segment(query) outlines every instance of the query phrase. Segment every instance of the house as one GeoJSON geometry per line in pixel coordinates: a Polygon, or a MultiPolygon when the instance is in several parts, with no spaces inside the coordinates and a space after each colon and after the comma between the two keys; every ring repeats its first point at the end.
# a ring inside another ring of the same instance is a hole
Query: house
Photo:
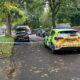
{"type": "Polygon", "coordinates": [[[4,35],[6,30],[6,26],[0,26],[0,35],[4,35]]]}

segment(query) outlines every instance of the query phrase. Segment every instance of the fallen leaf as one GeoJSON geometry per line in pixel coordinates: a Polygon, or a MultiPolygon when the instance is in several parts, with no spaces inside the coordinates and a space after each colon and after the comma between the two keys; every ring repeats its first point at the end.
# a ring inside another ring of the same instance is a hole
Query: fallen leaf
{"type": "Polygon", "coordinates": [[[33,72],[36,74],[43,72],[39,70],[38,70],[33,72]]]}
{"type": "Polygon", "coordinates": [[[54,67],[47,69],[51,72],[59,72],[60,68],[52,68],[54,67]]]}
{"type": "Polygon", "coordinates": [[[31,65],[31,69],[36,69],[38,67],[32,66],[31,65]]]}
{"type": "Polygon", "coordinates": [[[63,59],[59,59],[59,61],[63,61],[63,59]]]}
{"type": "Polygon", "coordinates": [[[28,71],[32,72],[34,70],[31,69],[28,71]]]}
{"type": "Polygon", "coordinates": [[[43,60],[39,60],[39,62],[43,62],[43,60]]]}
{"type": "Polygon", "coordinates": [[[57,63],[57,61],[54,61],[54,63],[57,63]]]}
{"type": "Polygon", "coordinates": [[[64,63],[59,63],[62,65],[64,65],[64,63]]]}
{"type": "Polygon", "coordinates": [[[49,77],[48,74],[44,74],[40,77],[44,78],[45,77],[49,77]]]}

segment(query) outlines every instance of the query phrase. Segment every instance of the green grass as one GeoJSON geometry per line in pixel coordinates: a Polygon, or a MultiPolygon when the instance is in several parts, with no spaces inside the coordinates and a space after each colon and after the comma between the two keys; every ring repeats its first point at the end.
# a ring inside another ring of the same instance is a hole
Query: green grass
{"type": "Polygon", "coordinates": [[[12,51],[14,46],[14,44],[0,44],[0,55],[4,56],[5,57],[10,57],[12,55],[12,51]]]}
{"type": "Polygon", "coordinates": [[[5,37],[0,37],[0,42],[3,42],[1,43],[0,44],[0,55],[5,56],[3,57],[8,57],[12,55],[12,51],[14,46],[14,44],[8,44],[4,42],[14,42],[14,38],[12,37],[7,37],[3,36],[5,37]]]}
{"type": "Polygon", "coordinates": [[[7,37],[3,36],[5,37],[0,37],[0,42],[14,42],[14,38],[12,37],[7,37]]]}

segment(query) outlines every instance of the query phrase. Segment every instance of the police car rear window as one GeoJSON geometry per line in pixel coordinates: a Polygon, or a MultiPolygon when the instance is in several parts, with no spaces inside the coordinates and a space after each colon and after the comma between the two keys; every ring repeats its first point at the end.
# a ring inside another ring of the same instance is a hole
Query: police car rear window
{"type": "Polygon", "coordinates": [[[63,37],[64,36],[78,36],[78,31],[60,31],[59,33],[61,34],[59,36],[63,37]]]}

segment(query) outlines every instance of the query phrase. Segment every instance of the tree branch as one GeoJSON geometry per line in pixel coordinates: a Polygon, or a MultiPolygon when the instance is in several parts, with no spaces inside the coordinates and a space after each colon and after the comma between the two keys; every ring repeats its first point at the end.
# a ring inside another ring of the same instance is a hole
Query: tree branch
{"type": "Polygon", "coordinates": [[[52,4],[52,0],[48,0],[51,11],[53,10],[52,4]]]}
{"type": "Polygon", "coordinates": [[[57,14],[58,10],[59,11],[61,3],[61,1],[57,4],[56,5],[55,12],[53,13],[57,14]]]}

